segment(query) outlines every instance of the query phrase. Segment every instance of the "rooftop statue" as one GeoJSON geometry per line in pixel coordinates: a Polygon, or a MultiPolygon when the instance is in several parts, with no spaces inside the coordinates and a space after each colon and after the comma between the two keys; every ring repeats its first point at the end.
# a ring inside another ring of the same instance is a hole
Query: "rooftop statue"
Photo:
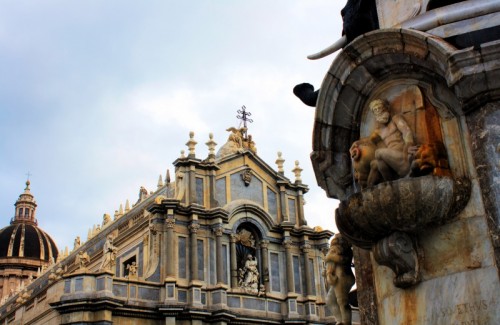
{"type": "Polygon", "coordinates": [[[113,240],[112,236],[108,236],[106,241],[103,247],[103,253],[102,262],[100,266],[99,270],[104,271],[102,270],[113,271],[113,266],[115,265],[116,261],[117,248],[113,244],[113,240]]]}
{"type": "Polygon", "coordinates": [[[217,153],[217,158],[222,158],[222,157],[237,153],[240,153],[246,150],[248,150],[255,154],[257,153],[257,150],[251,134],[247,136],[247,128],[245,127],[238,128],[230,127],[226,131],[230,132],[227,142],[221,147],[217,153]]]}

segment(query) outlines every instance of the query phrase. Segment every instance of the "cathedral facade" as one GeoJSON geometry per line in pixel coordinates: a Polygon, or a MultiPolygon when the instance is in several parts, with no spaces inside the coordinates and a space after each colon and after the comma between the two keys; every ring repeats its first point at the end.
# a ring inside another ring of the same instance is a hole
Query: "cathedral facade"
{"type": "Polygon", "coordinates": [[[108,215],[104,215],[102,227],[89,233],[89,239],[83,245],[77,238],[73,251],[16,293],[5,299],[0,307],[0,324],[260,324],[318,324],[332,322],[333,319],[325,305],[326,288],[323,278],[323,260],[332,232],[308,226],[304,217],[303,197],[309,188],[302,183],[298,163],[294,167],[295,181],[284,176],[281,153],[276,161],[277,172],[257,155],[255,145],[244,128],[229,128],[230,136],[226,143],[215,153],[215,143],[211,135],[207,144],[210,154],[204,159],[199,159],[195,154],[196,143],[193,132],[187,144],[189,150],[175,161],[175,181],[171,181],[168,172],[165,182],[160,178],[157,191],[151,192],[141,188],[138,202],[115,213],[114,220],[108,215]]]}

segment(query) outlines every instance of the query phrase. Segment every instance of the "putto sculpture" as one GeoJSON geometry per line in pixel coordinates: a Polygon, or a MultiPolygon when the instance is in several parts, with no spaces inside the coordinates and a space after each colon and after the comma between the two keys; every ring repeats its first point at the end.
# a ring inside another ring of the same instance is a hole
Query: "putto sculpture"
{"type": "Polygon", "coordinates": [[[327,301],[327,305],[331,310],[336,319],[338,325],[351,325],[351,308],[349,305],[348,295],[355,282],[355,278],[351,269],[353,254],[349,244],[338,232],[331,241],[329,250],[325,260],[325,279],[328,286],[327,301]]]}

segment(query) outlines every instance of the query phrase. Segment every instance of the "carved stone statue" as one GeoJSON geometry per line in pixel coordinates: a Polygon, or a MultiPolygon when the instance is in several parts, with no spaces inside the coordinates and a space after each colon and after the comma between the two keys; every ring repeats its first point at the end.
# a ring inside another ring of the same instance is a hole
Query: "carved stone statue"
{"type": "Polygon", "coordinates": [[[76,249],[80,247],[81,245],[81,240],[79,236],[77,236],[74,241],[74,248],[72,249],[76,249]]]}
{"type": "Polygon", "coordinates": [[[338,325],[351,325],[351,309],[348,302],[348,295],[355,282],[355,278],[351,269],[351,263],[353,255],[351,248],[348,242],[343,238],[341,234],[336,234],[331,242],[329,251],[325,259],[325,276],[329,289],[327,295],[327,304],[335,317],[338,325]]]}
{"type": "Polygon", "coordinates": [[[51,272],[49,275],[48,280],[49,278],[49,283],[57,282],[57,281],[61,280],[63,276],[66,271],[66,267],[64,268],[62,268],[59,264],[59,267],[51,272]]]}
{"type": "Polygon", "coordinates": [[[352,163],[354,174],[354,180],[360,185],[361,189],[367,188],[367,183],[371,168],[371,162],[375,159],[375,155],[376,145],[367,138],[363,138],[359,140],[354,142],[349,150],[352,161],[352,163]]]}
{"type": "Polygon", "coordinates": [[[252,135],[248,135],[248,139],[246,140],[244,140],[243,144],[244,148],[249,150],[253,152],[255,154],[257,153],[257,149],[253,140],[253,139],[252,135]]]}
{"type": "Polygon", "coordinates": [[[103,228],[109,224],[112,220],[110,215],[106,213],[103,216],[102,228],[103,228]]]}
{"type": "Polygon", "coordinates": [[[249,150],[255,154],[257,153],[257,149],[251,135],[247,135],[247,128],[243,127],[239,128],[231,127],[225,130],[231,132],[226,143],[220,148],[216,155],[217,158],[219,158],[233,154],[242,152],[245,150],[249,150]]]}
{"type": "Polygon", "coordinates": [[[147,198],[148,196],[148,192],[146,188],[142,186],[141,185],[139,193],[139,197],[137,203],[140,202],[141,202],[147,198]]]}
{"type": "Polygon", "coordinates": [[[244,133],[246,130],[246,128],[239,128],[239,129],[232,127],[231,127],[226,130],[226,131],[230,131],[231,133],[228,138],[228,142],[233,142],[236,147],[239,148],[243,148],[243,137],[244,133]]]}
{"type": "Polygon", "coordinates": [[[376,99],[369,103],[370,109],[374,114],[379,126],[370,136],[372,141],[376,144],[382,142],[386,147],[375,149],[375,159],[371,164],[370,174],[368,180],[368,185],[374,185],[380,182],[380,176],[386,181],[394,180],[405,176],[410,172],[409,149],[414,146],[413,133],[402,115],[398,114],[391,116],[389,109],[389,105],[385,100],[376,99]]]}
{"type": "Polygon", "coordinates": [[[84,271],[86,270],[86,266],[90,263],[90,256],[86,253],[88,252],[80,251],[75,258],[75,265],[78,267],[77,271],[84,271]]]}
{"type": "Polygon", "coordinates": [[[137,266],[135,261],[131,262],[133,263],[127,265],[126,268],[128,271],[128,278],[131,279],[137,279],[137,266]]]}
{"type": "Polygon", "coordinates": [[[113,240],[112,236],[108,236],[106,241],[103,247],[103,253],[102,262],[99,268],[100,271],[104,270],[113,271],[113,267],[115,264],[117,249],[113,244],[113,240]]]}
{"type": "Polygon", "coordinates": [[[237,234],[236,237],[238,242],[247,247],[255,248],[255,239],[251,232],[245,229],[241,229],[237,234]]]}
{"type": "Polygon", "coordinates": [[[250,254],[249,254],[245,262],[244,267],[239,269],[239,286],[248,291],[254,293],[258,293],[259,289],[259,274],[257,266],[257,259],[250,254]]]}
{"type": "Polygon", "coordinates": [[[424,144],[414,148],[414,159],[411,164],[410,169],[411,169],[410,176],[412,177],[421,176],[429,174],[440,175],[445,174],[449,167],[445,149],[442,143],[437,142],[430,144],[424,144]]]}

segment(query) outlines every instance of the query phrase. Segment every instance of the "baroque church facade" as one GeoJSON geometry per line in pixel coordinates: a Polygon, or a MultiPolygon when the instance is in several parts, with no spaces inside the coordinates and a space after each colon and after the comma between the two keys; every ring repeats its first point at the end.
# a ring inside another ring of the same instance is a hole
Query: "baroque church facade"
{"type": "MultiPolygon", "coordinates": [[[[294,182],[284,176],[283,159],[278,153],[277,172],[257,155],[254,141],[244,128],[229,128],[230,136],[226,143],[215,153],[215,142],[212,135],[206,144],[210,150],[207,158],[201,159],[195,155],[196,142],[192,131],[187,143],[188,151],[175,161],[175,181],[171,181],[168,172],[164,183],[161,176],[154,193],[141,188],[138,202],[115,213],[114,220],[108,215],[104,215],[102,227],[89,233],[89,239],[82,244],[76,239],[74,250],[53,264],[45,254],[44,272],[24,276],[23,282],[4,298],[0,307],[0,324],[260,324],[326,324],[334,320],[325,305],[326,290],[323,275],[323,259],[333,232],[307,226],[304,214],[304,195],[309,189],[302,183],[298,161],[293,170],[295,177],[294,182]]],[[[17,209],[15,223],[1,231],[2,246],[8,236],[3,234],[17,223],[17,209]]],[[[57,259],[55,244],[53,258],[57,259]]]]}

